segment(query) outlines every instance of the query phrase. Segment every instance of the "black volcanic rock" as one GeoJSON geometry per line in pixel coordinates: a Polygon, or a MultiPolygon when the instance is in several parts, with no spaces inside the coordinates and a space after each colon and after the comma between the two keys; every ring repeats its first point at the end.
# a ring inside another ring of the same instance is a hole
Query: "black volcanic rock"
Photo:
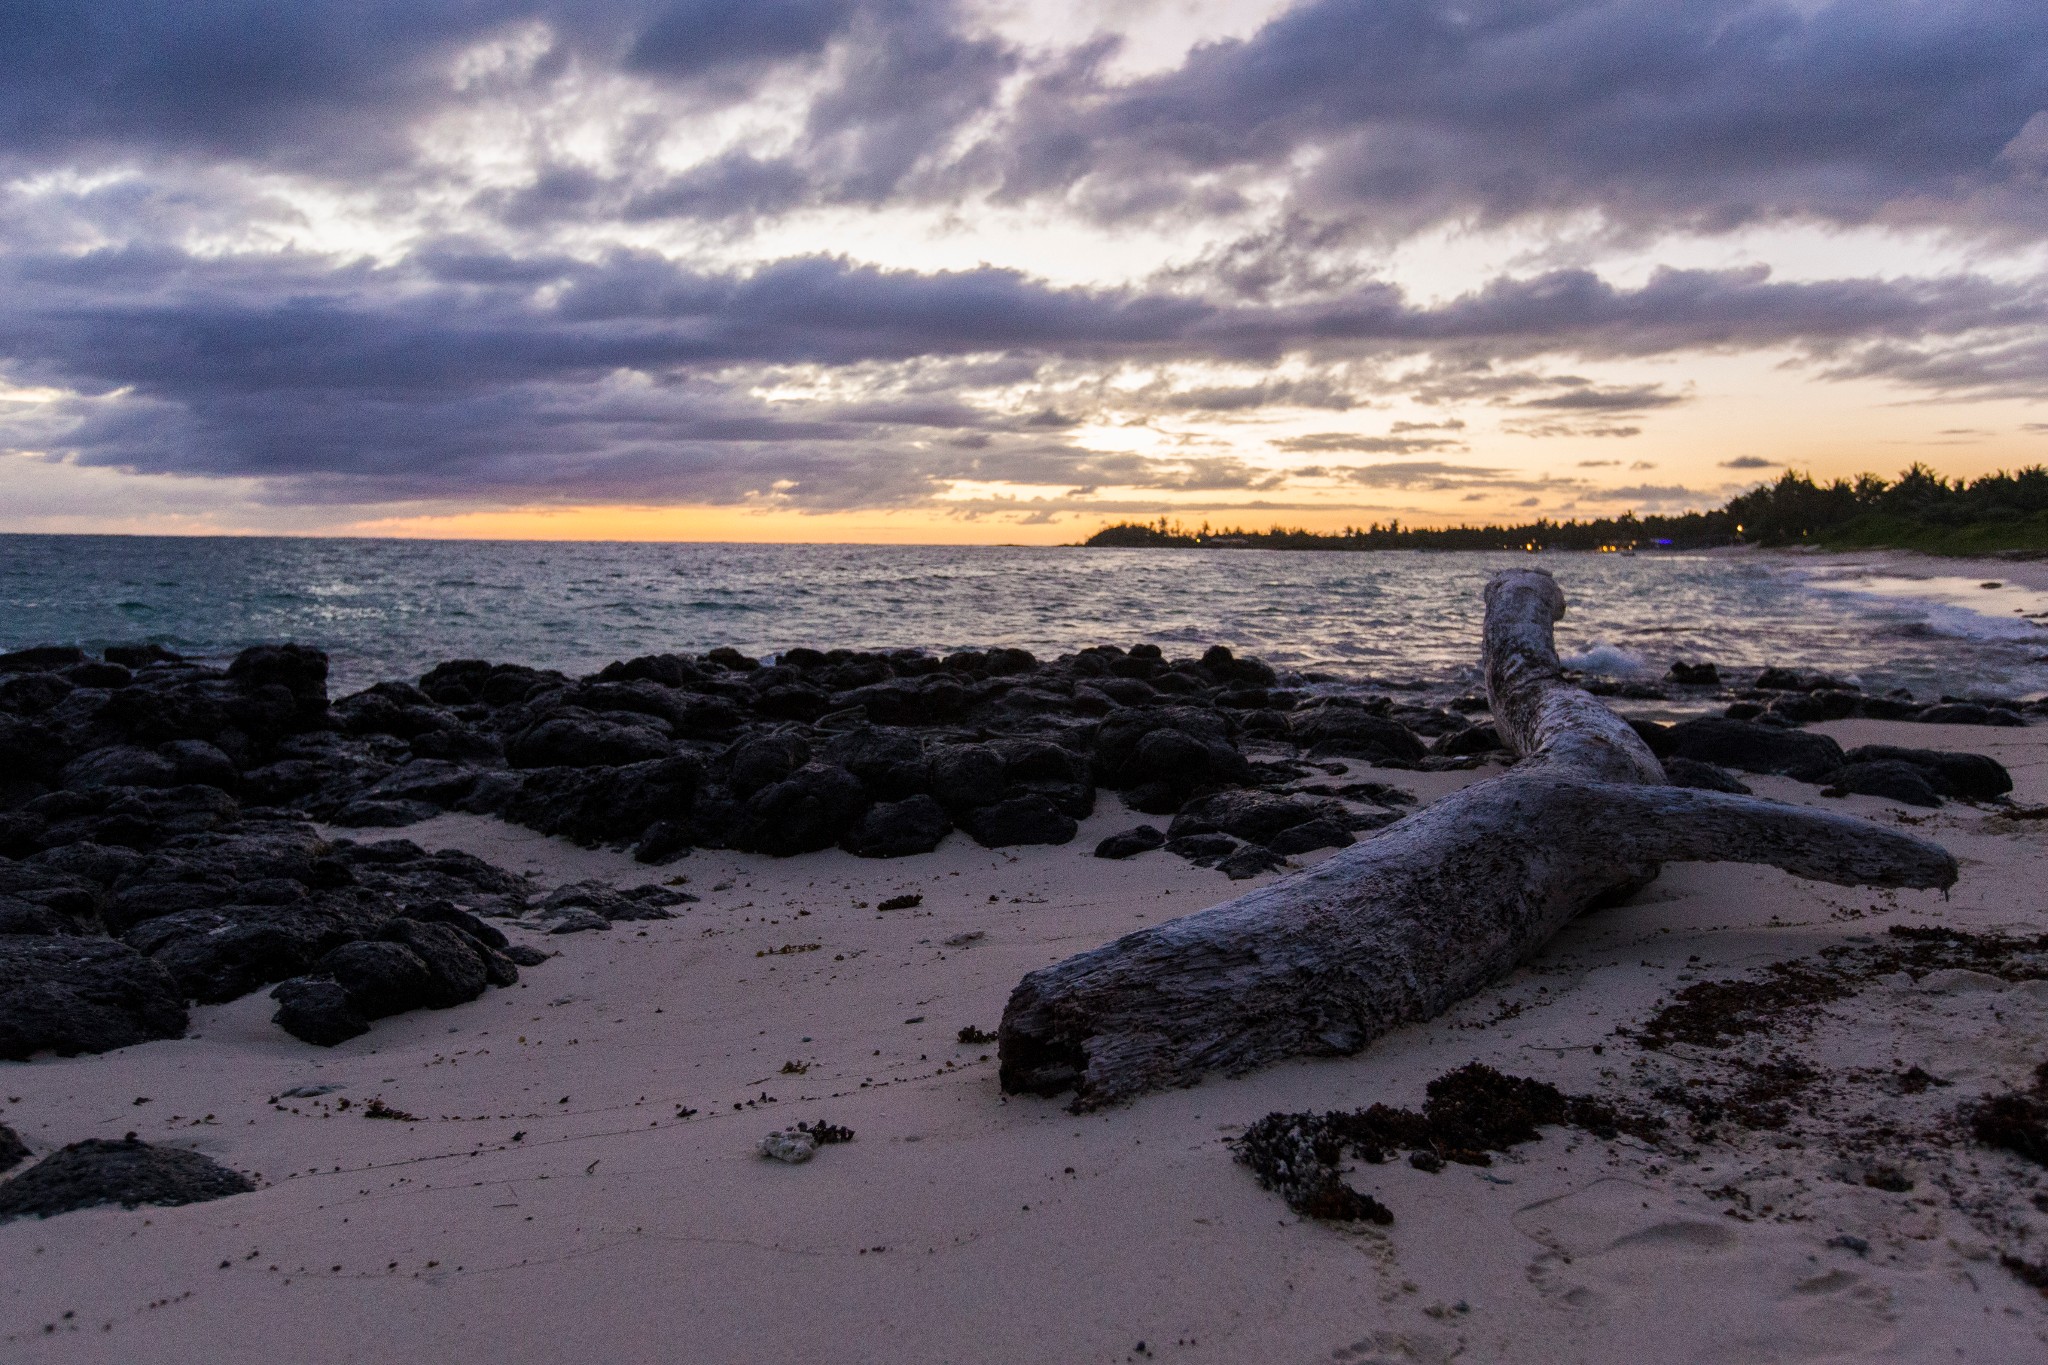
{"type": "Polygon", "coordinates": [[[166,969],[129,947],[107,939],[64,936],[11,936],[0,937],[0,1060],[22,1060],[42,1050],[67,1055],[102,1052],[140,1042],[183,1035],[188,1019],[178,986],[166,969]]]}
{"type": "Polygon", "coordinates": [[[437,990],[434,973],[427,963],[406,944],[379,940],[363,940],[339,946],[320,960],[317,969],[340,985],[350,1005],[365,1019],[374,1019],[425,1007],[437,990]]]}
{"type": "Polygon", "coordinates": [[[612,767],[667,757],[673,744],[666,736],[648,725],[622,722],[586,714],[574,715],[557,714],[519,732],[506,745],[507,761],[516,768],[568,767],[573,768],[612,767]]]}
{"type": "Polygon", "coordinates": [[[1824,794],[1833,795],[1857,794],[1882,797],[1921,807],[1940,807],[1942,798],[1930,781],[1928,772],[1914,765],[1894,760],[1874,760],[1849,763],[1827,775],[1824,794]]]}
{"type": "Polygon", "coordinates": [[[1360,707],[1326,704],[1293,712],[1288,721],[1294,742],[1316,757],[1351,757],[1384,764],[1414,764],[1427,755],[1422,741],[1405,726],[1360,707]]]}
{"type": "Polygon", "coordinates": [[[1160,848],[1165,844],[1165,835],[1152,825],[1140,825],[1112,835],[1099,842],[1094,857],[1120,860],[1160,848]]]}
{"type": "Polygon", "coordinates": [[[89,1139],[68,1145],[0,1185],[0,1222],[27,1216],[47,1217],[88,1207],[116,1205],[132,1209],[143,1205],[172,1206],[203,1202],[252,1191],[255,1187],[247,1177],[195,1151],[149,1145],[131,1134],[122,1140],[89,1139]]]}
{"type": "Polygon", "coordinates": [[[1673,786],[1745,795],[1752,794],[1751,789],[1724,770],[1711,764],[1673,755],[1661,760],[1667,776],[1673,786]]]}
{"type": "Polygon", "coordinates": [[[1265,844],[1284,830],[1343,812],[1341,806],[1307,797],[1285,796],[1254,790],[1220,792],[1187,803],[1175,818],[1166,833],[1172,839],[1221,831],[1247,842],[1265,844]]]}
{"type": "Polygon", "coordinates": [[[2025,725],[2023,717],[2009,709],[1966,702],[1954,703],[1942,703],[1927,707],[1913,716],[1914,720],[1925,723],[2012,727],[2025,725]]]}
{"type": "Polygon", "coordinates": [[[784,856],[826,848],[836,844],[865,812],[872,801],[858,779],[844,769],[830,764],[810,763],[747,797],[731,836],[732,845],[742,850],[784,856]]]}
{"type": "Polygon", "coordinates": [[[1343,825],[1329,818],[1319,818],[1283,829],[1263,843],[1274,853],[1289,856],[1327,848],[1349,847],[1356,842],[1355,836],[1343,825]]]}
{"type": "Polygon", "coordinates": [[[953,824],[943,808],[931,796],[919,794],[897,801],[876,803],[848,831],[840,843],[846,850],[862,857],[887,858],[910,856],[931,851],[952,831],[953,824]]]}
{"type": "Polygon", "coordinates": [[[1996,760],[1985,755],[1868,744],[1849,751],[1844,757],[1845,766],[1873,762],[1902,762],[1921,770],[1935,790],[1944,796],[1973,801],[1991,801],[2012,792],[2013,784],[2009,772],[1996,760]]]}
{"type": "Polygon", "coordinates": [[[1814,781],[1841,766],[1844,758],[1840,746],[1831,738],[1794,729],[1720,717],[1707,717],[1679,723],[1654,736],[1645,736],[1660,758],[1668,755],[1755,773],[1780,773],[1805,781],[1814,781]]]}
{"type": "Polygon", "coordinates": [[[30,1153],[26,1145],[13,1130],[4,1124],[0,1124],[0,1173],[4,1173],[27,1159],[30,1153]]]}
{"type": "Polygon", "coordinates": [[[986,847],[1067,843],[1075,836],[1078,826],[1074,818],[1061,811],[1044,795],[1028,794],[1012,797],[971,811],[962,820],[962,828],[979,843],[986,847]]]}
{"type": "Polygon", "coordinates": [[[0,673],[55,671],[87,662],[88,656],[76,646],[58,645],[46,645],[25,648],[0,654],[0,673]]]}
{"type": "Polygon", "coordinates": [[[1008,770],[1000,754],[987,745],[942,745],[931,752],[928,765],[929,794],[957,817],[977,807],[991,804],[1001,798],[1008,770]]]}
{"type": "Polygon", "coordinates": [[[370,1020],[352,1002],[347,990],[332,978],[295,978],[281,983],[270,994],[280,1005],[272,1021],[294,1037],[317,1046],[331,1047],[370,1031],[370,1020]]]}

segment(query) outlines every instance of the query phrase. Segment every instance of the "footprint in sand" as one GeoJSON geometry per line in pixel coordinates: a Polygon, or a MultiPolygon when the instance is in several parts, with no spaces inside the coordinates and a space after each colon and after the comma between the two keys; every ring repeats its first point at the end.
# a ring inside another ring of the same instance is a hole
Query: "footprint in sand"
{"type": "Polygon", "coordinates": [[[1797,1229],[1715,1220],[1673,1205],[1670,1195],[1630,1181],[1608,1178],[1561,1197],[1530,1204],[1514,1215],[1515,1226],[1544,1249],[1527,1264],[1527,1278],[1548,1303],[1582,1318],[1589,1337],[1635,1358],[1680,1358],[1719,1365],[1856,1358],[1887,1345],[1894,1336],[1888,1292],[1850,1269],[1815,1266],[1807,1240],[1797,1229]],[[1670,1353],[1673,1340],[1683,1341],[1683,1351],[1670,1353]]]}
{"type": "Polygon", "coordinates": [[[1447,1365],[1459,1355],[1463,1348],[1463,1341],[1430,1334],[1381,1331],[1334,1350],[1328,1358],[1339,1365],[1447,1365]]]}

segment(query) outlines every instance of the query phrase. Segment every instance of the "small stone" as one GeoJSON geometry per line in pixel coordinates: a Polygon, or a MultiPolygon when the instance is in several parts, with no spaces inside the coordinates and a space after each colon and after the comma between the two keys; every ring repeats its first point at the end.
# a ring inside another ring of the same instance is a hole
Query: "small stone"
{"type": "Polygon", "coordinates": [[[818,1142],[810,1133],[791,1130],[775,1130],[761,1140],[757,1149],[762,1157],[787,1164],[801,1164],[810,1160],[817,1151],[818,1142]]]}

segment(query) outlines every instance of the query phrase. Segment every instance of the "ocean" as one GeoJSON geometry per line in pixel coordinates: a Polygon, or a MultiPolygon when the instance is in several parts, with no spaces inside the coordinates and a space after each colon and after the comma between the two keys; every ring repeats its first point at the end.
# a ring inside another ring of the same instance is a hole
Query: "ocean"
{"type": "Polygon", "coordinates": [[[1172,656],[1219,643],[1283,666],[1366,679],[1463,685],[1475,680],[1481,585],[1499,567],[1535,563],[1556,574],[1571,604],[1559,631],[1560,652],[1586,670],[1618,677],[1659,677],[1673,659],[1820,669],[1876,690],[2034,697],[2048,690],[2048,592],[1954,575],[1906,577],[1870,560],[1758,554],[1319,553],[860,546],[0,535],[0,644],[157,642],[195,657],[224,657],[253,642],[295,640],[330,652],[335,695],[465,656],[582,672],[638,654],[732,646],[757,657],[790,648],[1019,646],[1047,656],[1097,643],[1157,643],[1172,656]]]}

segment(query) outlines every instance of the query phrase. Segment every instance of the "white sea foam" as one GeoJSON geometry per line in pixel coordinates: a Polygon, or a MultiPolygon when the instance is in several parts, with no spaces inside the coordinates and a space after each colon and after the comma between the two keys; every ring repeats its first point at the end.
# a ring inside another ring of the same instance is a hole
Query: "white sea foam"
{"type": "Polygon", "coordinates": [[[1613,676],[1632,676],[1654,671],[1653,666],[1640,655],[1602,640],[1583,652],[1562,656],[1561,661],[1569,668],[1588,673],[1613,676]]]}

